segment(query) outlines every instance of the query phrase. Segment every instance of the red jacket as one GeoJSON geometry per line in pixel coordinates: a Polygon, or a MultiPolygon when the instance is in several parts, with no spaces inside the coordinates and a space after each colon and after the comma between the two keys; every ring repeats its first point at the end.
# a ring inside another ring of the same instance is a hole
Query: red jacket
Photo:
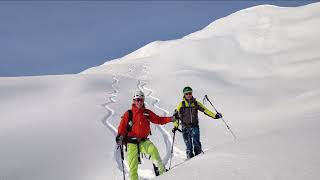
{"type": "MultiPolygon", "coordinates": [[[[137,108],[133,103],[132,105],[132,111],[133,117],[132,119],[133,123],[132,130],[128,133],[128,137],[145,138],[147,138],[150,133],[150,124],[149,120],[153,123],[158,124],[165,124],[171,122],[171,117],[160,117],[151,111],[151,110],[143,108],[137,108]],[[149,114],[149,119],[143,114],[145,110],[147,110],[149,114]]],[[[127,127],[129,118],[129,114],[127,110],[122,117],[120,124],[118,128],[118,135],[125,136],[127,132],[127,127]]]]}

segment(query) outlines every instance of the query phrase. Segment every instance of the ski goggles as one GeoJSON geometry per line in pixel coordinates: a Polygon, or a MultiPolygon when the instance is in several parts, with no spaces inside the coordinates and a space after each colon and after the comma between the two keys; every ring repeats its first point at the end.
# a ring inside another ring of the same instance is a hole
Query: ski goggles
{"type": "Polygon", "coordinates": [[[138,98],[134,99],[135,101],[140,102],[144,102],[144,98],[138,98]]]}

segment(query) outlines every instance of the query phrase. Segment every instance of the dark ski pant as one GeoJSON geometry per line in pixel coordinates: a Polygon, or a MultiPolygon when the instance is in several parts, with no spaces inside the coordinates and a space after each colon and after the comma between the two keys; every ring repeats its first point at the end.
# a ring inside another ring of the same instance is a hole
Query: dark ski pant
{"type": "Polygon", "coordinates": [[[200,139],[200,132],[199,127],[183,127],[182,130],[183,138],[186,145],[186,154],[188,159],[201,153],[202,151],[202,149],[200,139]]]}

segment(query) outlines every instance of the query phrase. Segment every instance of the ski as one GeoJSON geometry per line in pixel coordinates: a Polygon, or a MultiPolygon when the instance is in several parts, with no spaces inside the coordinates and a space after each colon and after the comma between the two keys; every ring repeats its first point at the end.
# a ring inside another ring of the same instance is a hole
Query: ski
{"type": "Polygon", "coordinates": [[[196,156],[192,158],[188,159],[186,159],[183,161],[174,165],[169,169],[167,170],[169,171],[187,162],[190,160],[192,160],[194,158],[202,155],[206,153],[204,152],[206,152],[210,149],[207,149],[203,150],[201,154],[199,154],[196,156]]]}

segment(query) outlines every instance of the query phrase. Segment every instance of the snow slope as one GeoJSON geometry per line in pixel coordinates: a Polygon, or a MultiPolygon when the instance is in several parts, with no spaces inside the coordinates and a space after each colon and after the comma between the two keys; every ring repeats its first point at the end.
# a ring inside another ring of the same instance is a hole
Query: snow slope
{"type": "MultiPolygon", "coordinates": [[[[203,29],[178,40],[153,42],[126,56],[89,69],[79,74],[73,75],[8,78],[0,78],[0,115],[0,179],[10,180],[91,179],[122,179],[121,166],[114,141],[117,126],[122,115],[130,106],[132,95],[135,89],[142,89],[147,95],[146,106],[158,114],[170,116],[182,97],[181,89],[187,85],[193,87],[195,96],[200,102],[206,93],[239,138],[235,142],[223,122],[200,115],[201,138],[204,149],[208,149],[205,153],[176,167],[157,179],[232,179],[317,179],[320,174],[319,136],[320,100],[320,86],[318,82],[320,77],[320,52],[318,48],[320,44],[320,2],[305,6],[293,8],[282,8],[268,5],[254,7],[237,12],[214,22],[203,29]]],[[[172,142],[170,131],[172,124],[161,126],[153,126],[151,139],[158,147],[164,162],[168,165],[170,146],[172,142]]],[[[179,133],[176,140],[172,165],[180,164],[185,159],[183,139],[179,133]]],[[[151,162],[145,159],[139,171],[140,179],[152,179],[151,162]]]]}

